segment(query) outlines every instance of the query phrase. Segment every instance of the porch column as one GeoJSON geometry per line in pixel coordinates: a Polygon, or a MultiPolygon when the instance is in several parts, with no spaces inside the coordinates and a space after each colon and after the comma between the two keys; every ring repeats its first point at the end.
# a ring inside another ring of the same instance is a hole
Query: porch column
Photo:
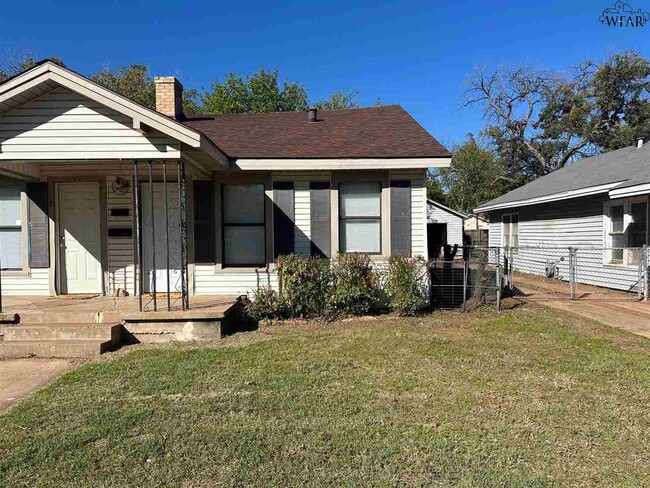
{"type": "Polygon", "coordinates": [[[177,165],[177,169],[180,218],[181,220],[180,224],[181,260],[180,273],[181,271],[181,301],[183,310],[189,309],[188,276],[187,270],[188,266],[187,237],[186,193],[185,166],[184,161],[178,160],[177,165]]]}
{"type": "Polygon", "coordinates": [[[140,189],[138,169],[138,163],[137,159],[134,163],[134,190],[135,222],[135,267],[134,271],[135,291],[138,295],[138,303],[139,311],[142,312],[143,306],[142,298],[143,290],[143,273],[141,235],[140,196],[140,189]]]}

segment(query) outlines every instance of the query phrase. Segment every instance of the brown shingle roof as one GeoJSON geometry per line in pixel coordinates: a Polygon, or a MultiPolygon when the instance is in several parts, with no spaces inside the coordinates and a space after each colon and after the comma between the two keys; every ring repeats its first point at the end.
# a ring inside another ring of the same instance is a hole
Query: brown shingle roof
{"type": "Polygon", "coordinates": [[[399,105],[328,111],[318,110],[318,122],[310,123],[306,112],[285,112],[258,114],[238,114],[195,116],[188,117],[183,123],[202,132],[229,156],[235,158],[406,158],[449,157],[450,153],[399,105]]]}

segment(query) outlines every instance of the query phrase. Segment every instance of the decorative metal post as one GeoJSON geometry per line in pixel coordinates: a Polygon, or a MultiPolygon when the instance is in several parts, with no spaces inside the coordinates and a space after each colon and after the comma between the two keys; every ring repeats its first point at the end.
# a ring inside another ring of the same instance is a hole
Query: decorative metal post
{"type": "Polygon", "coordinates": [[[148,166],[149,187],[150,201],[150,212],[151,228],[152,250],[152,275],[151,284],[153,300],[153,307],[154,311],[157,311],[156,281],[156,254],[155,231],[154,199],[153,181],[152,172],[152,161],[149,159],[148,166]]]}
{"type": "Polygon", "coordinates": [[[181,237],[181,295],[182,309],[184,310],[189,309],[188,282],[187,279],[187,234],[186,211],[186,197],[185,174],[184,162],[178,160],[178,182],[179,204],[181,223],[180,227],[181,237]]]}
{"type": "Polygon", "coordinates": [[[170,255],[169,232],[169,218],[168,197],[168,193],[166,171],[166,161],[162,160],[164,194],[165,216],[165,231],[166,253],[166,273],[167,295],[167,310],[171,312],[171,300],[170,277],[170,255]]]}
{"type": "Polygon", "coordinates": [[[643,301],[646,302],[648,301],[648,291],[650,288],[650,281],[648,278],[648,245],[644,243],[642,253],[643,251],[643,256],[641,256],[641,261],[643,264],[643,301]]]}
{"type": "Polygon", "coordinates": [[[138,168],[138,162],[134,160],[134,188],[135,224],[135,234],[136,238],[135,247],[135,257],[136,267],[134,274],[136,278],[136,291],[138,294],[138,307],[140,312],[142,312],[143,306],[142,300],[143,288],[143,259],[142,255],[141,238],[140,191],[138,168]]]}

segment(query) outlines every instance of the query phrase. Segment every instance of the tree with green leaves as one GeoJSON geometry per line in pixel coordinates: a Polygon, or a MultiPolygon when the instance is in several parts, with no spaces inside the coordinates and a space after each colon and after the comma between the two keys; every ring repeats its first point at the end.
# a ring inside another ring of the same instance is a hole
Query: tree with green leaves
{"type": "Polygon", "coordinates": [[[215,114],[242,113],[258,113],[307,110],[307,92],[300,83],[284,81],[280,86],[278,70],[270,71],[261,68],[259,71],[246,76],[230,73],[226,77],[224,81],[218,81],[213,84],[211,91],[204,92],[201,97],[204,111],[215,114]]]}
{"type": "MultiPolygon", "coordinates": [[[[107,66],[91,76],[92,80],[101,85],[149,108],[155,109],[155,84],[148,66],[139,64],[120,67],[112,72],[107,66]]],[[[184,90],[183,95],[183,111],[185,115],[190,115],[202,112],[198,94],[196,90],[184,90]]]]}
{"type": "Polygon", "coordinates": [[[320,109],[327,110],[337,110],[355,108],[359,108],[359,103],[357,99],[359,93],[355,91],[344,92],[342,91],[336,91],[326,100],[320,100],[315,103],[315,106],[320,109]]]}
{"type": "Polygon", "coordinates": [[[436,178],[440,187],[445,189],[445,204],[452,208],[466,213],[470,213],[481,204],[499,196],[512,188],[512,184],[504,176],[506,172],[506,165],[494,152],[477,141],[472,134],[468,134],[468,139],[463,143],[454,149],[451,167],[439,169],[436,178]]]}

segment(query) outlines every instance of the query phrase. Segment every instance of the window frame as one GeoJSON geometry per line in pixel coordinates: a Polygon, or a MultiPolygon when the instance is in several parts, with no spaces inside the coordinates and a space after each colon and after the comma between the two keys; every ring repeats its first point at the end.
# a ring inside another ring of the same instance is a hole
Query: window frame
{"type": "Polygon", "coordinates": [[[636,249],[629,246],[629,227],[632,222],[632,218],[631,209],[633,204],[642,203],[646,205],[646,227],[645,231],[646,241],[646,245],[648,242],[648,233],[650,226],[649,216],[650,208],[650,202],[647,195],[635,197],[607,201],[603,203],[603,254],[602,259],[603,265],[608,266],[628,268],[637,268],[639,264],[632,261],[634,255],[627,249],[636,249]],[[624,237],[625,246],[623,248],[623,256],[621,260],[614,260],[608,256],[613,247],[612,235],[620,235],[624,237]],[[611,208],[623,206],[623,232],[613,232],[613,222],[611,216],[611,208]]]}
{"type": "Polygon", "coordinates": [[[267,266],[267,233],[266,190],[266,185],[261,182],[234,182],[232,183],[222,183],[220,192],[221,200],[221,249],[222,269],[229,268],[263,268],[267,266]],[[263,199],[262,212],[262,223],[251,224],[247,223],[238,223],[232,224],[226,223],[225,206],[225,188],[228,186],[261,186],[263,199]],[[263,227],[263,261],[258,263],[228,263],[226,249],[226,227],[263,227]]]}
{"type": "Polygon", "coordinates": [[[337,189],[338,197],[338,220],[339,252],[344,253],[352,253],[365,254],[373,256],[377,256],[382,255],[383,245],[383,216],[382,212],[383,200],[383,186],[381,181],[343,181],[338,183],[337,189]],[[344,217],[342,209],[343,207],[341,186],[363,184],[371,183],[376,185],[378,189],[379,208],[379,212],[378,216],[364,216],[344,217]],[[350,220],[379,221],[379,250],[375,252],[365,251],[348,251],[344,250],[343,233],[342,231],[344,222],[350,220]]]}
{"type": "Polygon", "coordinates": [[[18,201],[19,205],[20,225],[0,225],[0,233],[5,229],[19,230],[21,245],[19,267],[5,267],[0,264],[0,269],[3,273],[16,274],[20,274],[29,271],[29,257],[28,253],[29,227],[27,211],[27,197],[24,185],[18,184],[3,184],[2,188],[14,188],[18,189],[19,197],[18,201]]]}
{"type": "Polygon", "coordinates": [[[512,253],[517,256],[519,252],[519,242],[520,230],[519,232],[520,223],[519,212],[513,212],[511,213],[505,213],[501,215],[501,246],[505,249],[513,249],[512,253]],[[512,219],[513,215],[517,217],[517,245],[518,246],[514,247],[510,245],[506,246],[505,243],[505,223],[504,221],[505,217],[509,217],[509,242],[511,245],[513,236],[512,229],[512,219]]]}

